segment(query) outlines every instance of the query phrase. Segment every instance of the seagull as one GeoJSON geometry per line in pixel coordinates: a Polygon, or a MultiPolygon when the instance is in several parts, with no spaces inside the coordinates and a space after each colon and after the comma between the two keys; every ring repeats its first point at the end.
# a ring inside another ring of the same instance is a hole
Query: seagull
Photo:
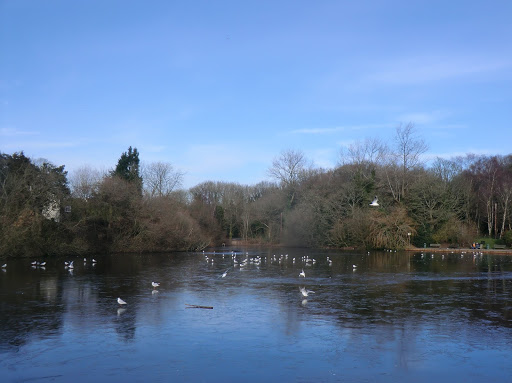
{"type": "Polygon", "coordinates": [[[155,288],[157,287],[160,286],[160,283],[155,282],[151,282],[151,283],[154,289],[155,288]]]}
{"type": "Polygon", "coordinates": [[[306,297],[311,293],[315,293],[314,291],[308,290],[304,287],[300,287],[299,289],[303,296],[306,297]]]}
{"type": "Polygon", "coordinates": [[[299,277],[304,277],[305,279],[305,273],[303,269],[302,270],[300,274],[299,272],[299,277]]]}
{"type": "Polygon", "coordinates": [[[7,264],[3,264],[2,267],[2,269],[5,269],[7,266],[7,264]]]}
{"type": "Polygon", "coordinates": [[[379,206],[378,202],[378,198],[376,195],[375,197],[371,203],[368,205],[376,207],[379,206]]]}
{"type": "Polygon", "coordinates": [[[223,278],[227,276],[228,270],[227,270],[220,276],[223,278]]]}
{"type": "Polygon", "coordinates": [[[125,301],[118,297],[117,300],[118,304],[122,305],[126,305],[127,303],[125,301]]]}
{"type": "Polygon", "coordinates": [[[353,264],[353,270],[354,272],[357,268],[357,265],[353,264]]]}

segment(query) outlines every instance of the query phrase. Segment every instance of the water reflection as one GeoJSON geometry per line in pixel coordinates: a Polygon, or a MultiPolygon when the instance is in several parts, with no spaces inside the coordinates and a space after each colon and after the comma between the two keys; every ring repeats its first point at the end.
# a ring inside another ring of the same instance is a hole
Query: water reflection
{"type": "MultiPolygon", "coordinates": [[[[38,378],[33,362],[44,367],[49,376],[66,364],[74,367],[75,375],[60,372],[64,379],[76,375],[76,371],[86,371],[89,378],[100,376],[115,364],[118,379],[128,372],[122,372],[129,363],[139,361],[139,365],[154,364],[178,381],[202,380],[238,380],[250,371],[252,377],[243,381],[284,380],[328,381],[343,377],[346,381],[385,372],[378,380],[416,381],[439,378],[438,373],[424,370],[439,363],[447,373],[459,371],[486,357],[486,363],[497,366],[512,351],[512,310],[508,304],[512,294],[512,257],[477,253],[419,253],[417,255],[394,252],[347,253],[286,248],[278,253],[271,249],[231,251],[223,249],[196,254],[124,254],[96,258],[98,263],[76,262],[72,274],[63,259],[48,259],[45,268],[32,268],[29,260],[9,261],[9,269],[0,274],[0,352],[2,353],[1,369],[11,371],[10,380],[38,378]],[[256,365],[233,364],[241,356],[251,357],[256,365]],[[280,367],[276,376],[256,367],[264,365],[280,367]],[[214,311],[198,308],[186,310],[187,305],[214,306],[214,311]],[[117,296],[127,301],[127,306],[117,304],[117,296]],[[470,350],[470,355],[461,356],[460,349],[470,350]],[[86,360],[87,370],[75,360],[86,360]],[[492,355],[485,354],[492,342],[492,355]],[[160,280],[158,290],[151,283],[160,280]],[[298,277],[302,269],[307,277],[298,277]]],[[[133,377],[155,377],[156,372],[141,367],[139,372],[130,370],[133,377]]],[[[511,368],[490,371],[486,378],[500,378],[511,368]]]]}

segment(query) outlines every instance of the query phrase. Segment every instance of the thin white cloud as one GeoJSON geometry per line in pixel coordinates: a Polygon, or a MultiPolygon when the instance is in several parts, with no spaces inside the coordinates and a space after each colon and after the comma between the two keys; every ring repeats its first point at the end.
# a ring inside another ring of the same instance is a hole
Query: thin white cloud
{"type": "Polygon", "coordinates": [[[411,122],[414,124],[431,124],[438,121],[442,120],[450,115],[449,113],[442,111],[436,110],[438,111],[426,112],[416,112],[403,114],[398,117],[398,121],[404,122],[406,123],[411,122]]]}
{"type": "Polygon", "coordinates": [[[73,142],[46,141],[25,141],[21,143],[18,142],[8,143],[4,145],[4,149],[15,150],[32,150],[36,149],[39,150],[61,148],[68,148],[77,146],[77,144],[73,142]]]}
{"type": "Polygon", "coordinates": [[[433,54],[433,55],[409,57],[391,61],[386,64],[382,64],[383,68],[372,73],[363,78],[363,82],[374,84],[379,83],[383,84],[406,85],[411,85],[478,75],[494,74],[503,70],[509,70],[512,66],[512,60],[507,59],[487,57],[485,58],[469,56],[445,56],[433,54]]]}
{"type": "Polygon", "coordinates": [[[332,148],[326,148],[322,149],[307,150],[305,153],[307,158],[311,159],[313,162],[315,167],[318,167],[326,169],[333,168],[336,161],[332,160],[336,158],[336,150],[332,148]]]}
{"type": "Polygon", "coordinates": [[[0,136],[7,137],[25,136],[29,136],[38,135],[39,133],[40,132],[28,131],[23,131],[18,129],[12,128],[0,128],[0,136]]]}
{"type": "Polygon", "coordinates": [[[328,134],[345,131],[353,131],[373,129],[386,128],[390,128],[396,126],[396,124],[365,124],[363,125],[342,126],[327,128],[307,128],[294,130],[289,133],[294,134],[328,134]]]}
{"type": "Polygon", "coordinates": [[[344,127],[336,127],[334,128],[309,128],[299,129],[291,131],[291,133],[296,134],[326,134],[338,132],[342,131],[347,129],[344,127]]]}

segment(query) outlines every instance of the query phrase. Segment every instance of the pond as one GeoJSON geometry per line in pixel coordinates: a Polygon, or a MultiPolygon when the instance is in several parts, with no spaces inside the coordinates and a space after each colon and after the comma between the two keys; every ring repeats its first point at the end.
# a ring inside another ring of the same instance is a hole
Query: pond
{"type": "Polygon", "coordinates": [[[195,253],[149,254],[122,254],[83,259],[75,257],[46,259],[46,265],[32,265],[33,259],[9,260],[0,273],[0,372],[3,382],[109,382],[113,381],[144,382],[429,382],[504,382],[512,378],[512,257],[475,252],[455,253],[348,252],[300,249],[224,248],[195,253]],[[64,263],[73,261],[72,269],[64,263]],[[118,304],[118,297],[127,305],[118,304]]]}

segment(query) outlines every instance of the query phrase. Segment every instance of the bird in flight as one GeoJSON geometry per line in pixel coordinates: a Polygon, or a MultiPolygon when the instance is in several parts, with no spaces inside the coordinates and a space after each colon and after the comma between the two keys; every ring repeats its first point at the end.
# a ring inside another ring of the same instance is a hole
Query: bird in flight
{"type": "Polygon", "coordinates": [[[228,270],[227,270],[220,276],[223,278],[225,278],[227,276],[228,270]]]}
{"type": "Polygon", "coordinates": [[[368,205],[373,206],[379,206],[378,202],[378,198],[376,195],[375,197],[371,203],[368,205]]]}
{"type": "Polygon", "coordinates": [[[303,296],[306,297],[311,293],[315,293],[314,291],[308,290],[304,287],[300,287],[299,289],[303,296]]]}
{"type": "Polygon", "coordinates": [[[122,305],[126,305],[127,303],[125,301],[118,297],[117,300],[118,304],[122,305]]]}

